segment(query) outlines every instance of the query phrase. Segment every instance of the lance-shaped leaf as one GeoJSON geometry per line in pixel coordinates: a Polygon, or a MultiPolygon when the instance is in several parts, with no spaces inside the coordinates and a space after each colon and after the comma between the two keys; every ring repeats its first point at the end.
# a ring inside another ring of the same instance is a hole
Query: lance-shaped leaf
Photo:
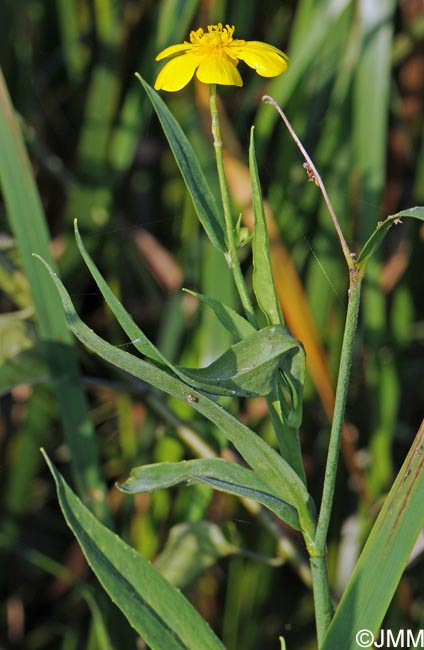
{"type": "Polygon", "coordinates": [[[420,206],[406,209],[388,217],[383,221],[378,224],[376,228],[363,247],[358,257],[358,264],[363,271],[368,261],[380,244],[392,226],[401,223],[402,218],[415,218],[424,221],[424,207],[420,206]]]}
{"type": "Polygon", "coordinates": [[[282,365],[291,366],[293,355],[299,344],[281,327],[263,329],[258,332],[235,312],[231,314],[228,308],[222,307],[220,314],[224,311],[229,319],[246,333],[251,332],[249,338],[235,344],[218,359],[207,367],[202,369],[194,369],[182,368],[169,361],[150,341],[136,324],[121,302],[116,297],[98,270],[84,246],[75,220],[74,226],[77,244],[85,262],[111,310],[134,346],[140,353],[169,370],[190,386],[217,395],[240,396],[264,395],[271,392],[280,361],[282,365]],[[286,362],[281,358],[287,354],[286,362]]]}
{"type": "Polygon", "coordinates": [[[299,435],[299,425],[297,421],[300,413],[287,406],[286,401],[282,393],[281,386],[279,385],[274,388],[271,394],[266,397],[268,409],[272,423],[277,439],[282,456],[296,472],[306,485],[306,478],[302,460],[302,456],[299,435]]]}
{"type": "Polygon", "coordinates": [[[254,227],[252,245],[253,267],[253,287],[259,307],[265,315],[269,325],[284,324],[284,320],[275,287],[270,258],[269,241],[262,196],[256,160],[254,140],[254,127],[252,127],[249,154],[249,162],[252,187],[252,197],[254,217],[254,227]]]}
{"type": "Polygon", "coordinates": [[[267,485],[252,471],[233,462],[222,459],[197,459],[172,463],[160,463],[139,467],[132,470],[130,478],[118,487],[123,491],[131,493],[148,492],[170,487],[180,484],[188,485],[193,484],[204,484],[217,490],[257,501],[272,511],[293,528],[300,530],[299,520],[296,510],[292,506],[271,494],[267,485]]]}
{"type": "Polygon", "coordinates": [[[230,307],[215,299],[205,295],[186,289],[182,290],[192,295],[212,309],[218,319],[230,334],[235,342],[237,342],[247,337],[256,331],[254,327],[243,317],[230,307]]]}
{"type": "Polygon", "coordinates": [[[136,75],[148,96],[155,110],[191,197],[198,217],[213,245],[223,253],[227,250],[224,225],[218,207],[192,147],[178,123],[157,92],[147,84],[140,75],[136,75]]]}
{"type": "Polygon", "coordinates": [[[125,308],[115,295],[97,268],[84,245],[78,227],[76,218],[74,221],[74,232],[77,245],[82,257],[98,287],[112,312],[136,349],[142,354],[152,360],[164,365],[168,365],[167,360],[145,335],[143,331],[139,328],[125,308]]]}
{"type": "MultiPolygon", "coordinates": [[[[297,341],[298,350],[293,356],[286,355],[282,357],[280,367],[283,385],[291,398],[288,405],[280,387],[276,383],[267,401],[274,429],[277,437],[281,452],[291,465],[305,481],[305,478],[299,443],[298,433],[302,418],[303,390],[305,370],[305,355],[303,346],[297,341]]],[[[249,154],[249,160],[254,218],[254,226],[252,247],[253,263],[253,286],[259,307],[265,315],[269,324],[285,324],[275,286],[270,256],[269,240],[263,201],[257,167],[254,138],[254,130],[252,126],[249,154]]]]}
{"type": "Polygon", "coordinates": [[[268,486],[271,493],[296,508],[304,537],[310,551],[314,553],[315,517],[315,510],[313,502],[304,485],[297,474],[283,458],[254,432],[201,392],[189,386],[177,378],[154,365],[111,345],[96,334],[78,317],[70,297],[56,273],[52,271],[46,262],[39,258],[48,271],[60,294],[69,326],[80,341],[106,361],[176,398],[190,403],[193,408],[206,417],[219,428],[239,452],[245,461],[268,486]]]}
{"type": "Polygon", "coordinates": [[[412,549],[424,524],[424,421],[423,421],[404,463],[391,489],[363,550],[332,621],[323,645],[323,650],[357,650],[358,646],[356,635],[359,630],[365,629],[377,634],[408,560],[412,549]]]}
{"type": "Polygon", "coordinates": [[[81,502],[45,455],[48,464],[55,481],[60,505],[66,521],[79,543],[88,563],[105,590],[113,601],[122,611],[132,626],[143,638],[152,650],[196,650],[200,647],[206,650],[224,650],[224,647],[203,619],[183,595],[166,581],[155,568],[138,553],[97,520],[81,502]]]}

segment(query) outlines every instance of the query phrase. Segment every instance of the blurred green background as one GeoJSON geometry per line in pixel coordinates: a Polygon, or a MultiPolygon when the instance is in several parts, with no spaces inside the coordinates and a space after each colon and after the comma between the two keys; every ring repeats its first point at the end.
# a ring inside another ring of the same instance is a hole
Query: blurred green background
{"type": "MultiPolygon", "coordinates": [[[[290,54],[289,72],[273,80],[263,79],[241,63],[244,88],[220,88],[227,171],[235,210],[250,225],[250,192],[246,169],[250,124],[255,124],[259,171],[268,205],[273,261],[278,291],[289,326],[307,347],[308,369],[302,443],[310,490],[319,501],[346,303],[347,275],[339,245],[317,188],[307,180],[298,151],[274,111],[260,101],[267,92],[282,105],[322,175],[349,243],[357,250],[384,216],[424,201],[423,109],[424,105],[424,5],[412,0],[284,0],[2,0],[0,8],[0,63],[28,150],[51,239],[51,251],[82,318],[115,345],[128,346],[76,251],[72,219],[77,218],[85,244],[106,278],[138,323],[167,356],[183,365],[204,366],[229,346],[228,337],[213,316],[180,290],[183,285],[239,307],[226,265],[202,234],[170,151],[134,72],[138,71],[152,85],[160,66],[153,60],[162,47],[187,40],[190,29],[221,21],[236,26],[235,37],[269,42],[290,54]]],[[[65,355],[53,333],[56,308],[51,301],[52,320],[43,325],[43,303],[37,303],[29,260],[43,229],[35,218],[29,184],[18,176],[15,195],[22,203],[14,214],[4,187],[0,213],[0,435],[1,466],[0,577],[0,648],[63,649],[144,648],[93,578],[58,509],[53,484],[38,451],[42,445],[64,473],[124,539],[161,567],[182,566],[178,583],[231,650],[278,649],[278,636],[284,634],[289,648],[314,649],[313,603],[298,563],[286,561],[276,568],[264,559],[277,556],[275,537],[234,498],[201,488],[179,489],[134,498],[120,494],[113,485],[135,466],[161,460],[174,461],[197,454],[199,437],[218,453],[225,453],[223,436],[183,406],[118,373],[79,346],[65,355]],[[221,528],[194,527],[197,551],[180,535],[172,547],[171,527],[205,519],[221,528]],[[80,368],[82,391],[78,385],[75,354],[80,368]]],[[[423,227],[413,221],[392,229],[377,259],[370,265],[365,285],[329,550],[331,580],[336,599],[346,582],[358,552],[421,421],[424,401],[423,227]]],[[[207,87],[194,82],[178,93],[162,94],[194,146],[212,186],[217,190],[207,103],[207,87]]],[[[390,609],[385,627],[424,627],[423,559],[418,548],[390,609]]],[[[261,399],[228,402],[226,406],[272,443],[271,428],[261,399]]],[[[13,166],[4,135],[0,143],[3,170],[13,166]]],[[[301,559],[305,552],[298,537],[283,531],[301,559]]],[[[247,277],[251,272],[249,246],[241,250],[247,277]]]]}

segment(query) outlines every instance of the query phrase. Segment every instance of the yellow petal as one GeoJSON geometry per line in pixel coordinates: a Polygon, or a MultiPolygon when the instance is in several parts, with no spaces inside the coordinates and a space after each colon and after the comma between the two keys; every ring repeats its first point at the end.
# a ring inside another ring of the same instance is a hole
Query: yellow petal
{"type": "Polygon", "coordinates": [[[159,53],[156,57],[156,61],[158,61],[178,53],[192,49],[192,45],[186,42],[185,43],[173,45],[166,48],[159,53]]]}
{"type": "Polygon", "coordinates": [[[243,85],[242,79],[235,63],[228,57],[220,55],[212,55],[210,54],[204,58],[200,64],[196,74],[199,80],[204,83],[211,84],[232,85],[239,86],[243,85]]]}
{"type": "Polygon", "coordinates": [[[178,91],[188,84],[192,78],[197,67],[202,59],[197,55],[189,53],[174,58],[167,62],[160,72],[154,85],[155,90],[164,90],[172,92],[178,91]]]}
{"type": "Polygon", "coordinates": [[[288,68],[288,57],[279,49],[265,43],[254,41],[250,41],[238,49],[236,57],[242,60],[260,75],[266,77],[273,77],[283,73],[288,68]]]}

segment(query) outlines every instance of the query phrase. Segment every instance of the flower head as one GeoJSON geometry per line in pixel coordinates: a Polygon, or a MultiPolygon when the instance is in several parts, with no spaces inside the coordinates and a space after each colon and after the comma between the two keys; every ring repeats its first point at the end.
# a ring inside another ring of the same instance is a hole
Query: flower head
{"type": "Polygon", "coordinates": [[[200,28],[190,33],[190,41],[168,47],[159,53],[156,58],[157,61],[172,56],[159,73],[154,86],[156,90],[178,91],[189,83],[195,73],[198,79],[204,83],[242,86],[243,82],[237,67],[239,60],[243,61],[252,68],[260,75],[266,77],[273,77],[283,73],[288,67],[288,57],[276,47],[259,41],[247,41],[239,39],[233,39],[234,26],[210,25],[206,33],[200,28]]]}

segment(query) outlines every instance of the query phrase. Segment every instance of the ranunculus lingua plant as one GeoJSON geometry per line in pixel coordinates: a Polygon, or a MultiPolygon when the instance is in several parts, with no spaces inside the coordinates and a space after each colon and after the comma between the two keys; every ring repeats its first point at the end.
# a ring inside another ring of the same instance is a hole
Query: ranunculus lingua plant
{"type": "MultiPolygon", "coordinates": [[[[424,430],[421,429],[379,516],[340,603],[332,601],[327,572],[327,541],[356,326],[360,305],[361,287],[368,261],[391,227],[405,217],[424,220],[424,208],[410,208],[379,223],[358,254],[352,251],[346,241],[320,175],[298,139],[281,108],[268,95],[264,99],[279,112],[304,157],[307,173],[323,194],[345,258],[349,284],[345,329],[339,368],[336,399],[320,505],[315,504],[308,490],[299,439],[305,371],[305,354],[302,344],[288,331],[276,293],[271,268],[268,239],[252,129],[250,141],[249,161],[255,222],[251,240],[253,268],[252,287],[248,285],[240,267],[239,248],[246,241],[240,235],[240,225],[233,210],[225,172],[216,95],[217,85],[241,87],[240,61],[265,78],[280,76],[288,67],[288,56],[271,44],[234,38],[235,27],[219,24],[191,31],[188,42],[169,46],[158,54],[157,61],[165,61],[152,89],[142,77],[137,76],[160,121],[193,202],[198,217],[212,245],[221,252],[230,269],[240,298],[241,314],[212,297],[194,294],[212,310],[234,341],[228,350],[206,368],[184,368],[168,360],[138,327],[106,283],[87,252],[75,223],[75,234],[80,253],[104,297],[138,354],[132,354],[103,340],[78,318],[67,290],[54,273],[50,272],[62,299],[70,328],[84,345],[110,363],[187,404],[214,424],[236,449],[243,463],[208,455],[176,463],[159,463],[136,468],[119,488],[127,493],[147,492],[182,484],[201,484],[238,496],[268,514],[275,530],[280,520],[302,534],[310,565],[310,576],[314,597],[318,648],[329,650],[352,650],[357,647],[356,633],[363,628],[377,633],[423,521],[423,496],[424,430]],[[194,77],[210,87],[211,124],[221,199],[215,197],[188,140],[158,91],[180,92],[194,77]],[[221,405],[220,397],[243,398],[261,395],[266,401],[275,435],[276,447],[271,446],[221,405]],[[259,312],[266,324],[260,328],[259,312]]],[[[63,512],[87,559],[106,591],[146,642],[153,650],[225,650],[221,641],[180,592],[168,583],[155,568],[93,517],[50,462],[63,512]]]]}

